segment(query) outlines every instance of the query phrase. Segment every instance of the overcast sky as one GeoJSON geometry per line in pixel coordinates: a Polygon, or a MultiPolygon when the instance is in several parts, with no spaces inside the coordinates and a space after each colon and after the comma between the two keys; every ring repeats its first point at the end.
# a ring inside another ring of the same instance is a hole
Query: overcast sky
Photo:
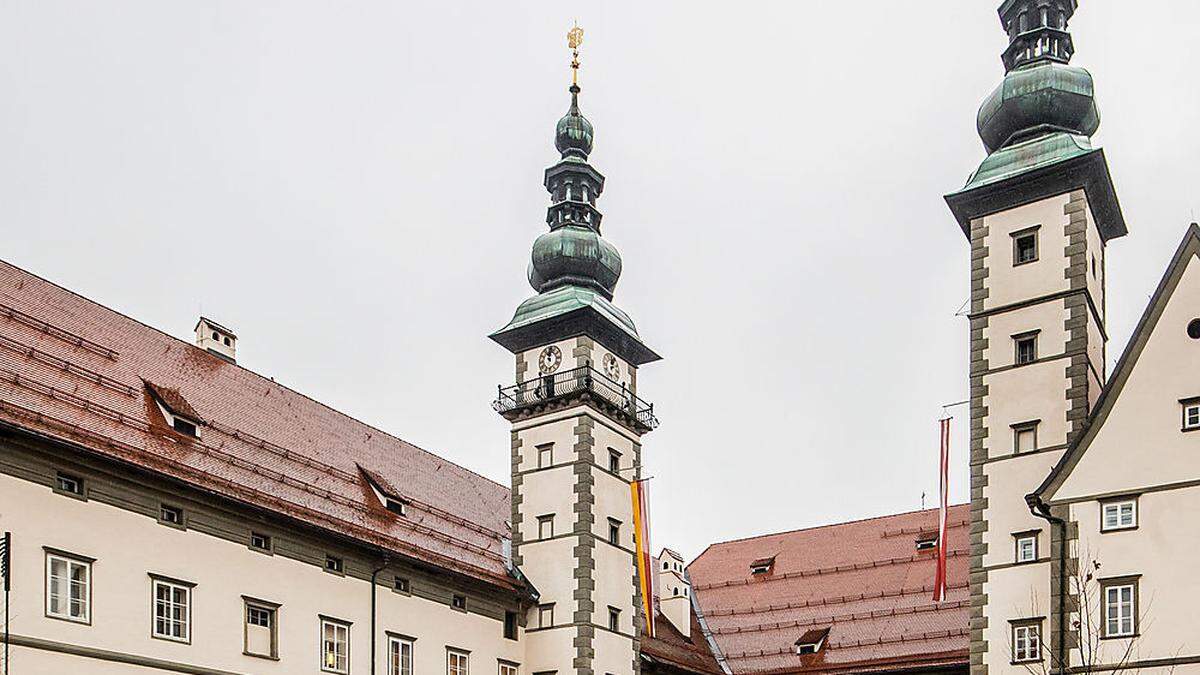
{"type": "MultiPolygon", "coordinates": [[[[639,392],[655,404],[663,425],[645,439],[646,474],[653,475],[653,540],[693,556],[714,541],[914,509],[935,492],[940,407],[967,395],[967,321],[955,315],[968,297],[968,246],[941,197],[959,188],[985,154],[973,127],[978,104],[1001,79],[1004,41],[992,0],[789,2],[244,2],[0,0],[0,257],[186,340],[201,310],[238,332],[240,364],[508,485],[509,425],[489,408],[497,385],[512,380],[512,356],[487,339],[532,292],[524,277],[531,242],[546,228],[542,170],[556,160],[552,127],[568,106],[566,31],[576,19],[585,29],[582,107],[597,129],[593,164],[606,176],[604,234],[623,254],[625,268],[615,299],[665,360],[642,368],[639,392]]],[[[1108,248],[1111,368],[1200,201],[1200,87],[1196,87],[1200,2],[1085,0],[1072,24],[1079,64],[1094,73],[1103,121],[1097,139],[1105,148],[1131,234],[1108,248]]],[[[956,408],[953,501],[967,500],[966,409],[956,408]]]]}

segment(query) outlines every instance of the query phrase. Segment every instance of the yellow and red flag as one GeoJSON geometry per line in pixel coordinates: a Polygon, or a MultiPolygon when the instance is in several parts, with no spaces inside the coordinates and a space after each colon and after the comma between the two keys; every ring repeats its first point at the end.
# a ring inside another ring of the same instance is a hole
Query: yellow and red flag
{"type": "Polygon", "coordinates": [[[933,599],[936,603],[945,601],[948,587],[947,572],[947,549],[948,483],[950,443],[950,418],[940,419],[940,462],[939,469],[940,479],[937,554],[933,599]]]}
{"type": "Polygon", "coordinates": [[[643,613],[645,617],[645,636],[654,637],[653,592],[655,571],[651,563],[648,509],[648,485],[646,480],[636,480],[631,483],[632,506],[638,578],[643,613]]]}

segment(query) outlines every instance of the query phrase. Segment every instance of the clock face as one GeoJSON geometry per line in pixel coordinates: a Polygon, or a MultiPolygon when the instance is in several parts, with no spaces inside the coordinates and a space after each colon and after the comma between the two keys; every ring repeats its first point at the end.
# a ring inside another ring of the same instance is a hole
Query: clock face
{"type": "Polygon", "coordinates": [[[620,376],[620,365],[615,356],[610,353],[606,353],[603,359],[603,366],[605,374],[612,380],[617,380],[620,376]]]}
{"type": "Polygon", "coordinates": [[[543,375],[547,375],[556,371],[562,363],[562,353],[558,346],[551,345],[543,350],[539,357],[539,372],[543,375]]]}

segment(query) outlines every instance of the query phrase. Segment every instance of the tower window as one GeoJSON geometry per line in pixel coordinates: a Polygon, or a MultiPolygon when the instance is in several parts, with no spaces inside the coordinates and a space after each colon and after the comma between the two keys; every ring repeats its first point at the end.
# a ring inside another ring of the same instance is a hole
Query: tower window
{"type": "Polygon", "coordinates": [[[1190,321],[1187,327],[1187,335],[1193,339],[1200,339],[1200,318],[1198,318],[1190,321]]]}
{"type": "Polygon", "coordinates": [[[1033,531],[1015,534],[1015,563],[1027,563],[1036,561],[1037,557],[1037,552],[1038,532],[1033,531]]]}
{"type": "Polygon", "coordinates": [[[537,446],[537,468],[547,468],[553,465],[553,444],[551,443],[537,446]]]}
{"type": "Polygon", "coordinates": [[[540,516],[538,518],[538,538],[544,540],[553,538],[554,534],[554,518],[553,514],[540,516]]]}
{"type": "Polygon", "coordinates": [[[610,517],[608,520],[609,525],[608,536],[609,543],[615,545],[620,545],[620,532],[621,522],[610,517]]]}
{"type": "Polygon", "coordinates": [[[1123,578],[1103,580],[1101,582],[1104,623],[1103,638],[1121,637],[1134,637],[1137,633],[1138,577],[1125,577],[1123,578]]]}
{"type": "Polygon", "coordinates": [[[1014,453],[1020,453],[1031,452],[1037,449],[1037,429],[1040,421],[1036,420],[1012,425],[1013,431],[1014,453]]]}
{"type": "Polygon", "coordinates": [[[1012,623],[1012,659],[1014,663],[1026,663],[1041,661],[1040,620],[1027,620],[1012,623]]]}
{"type": "Polygon", "coordinates": [[[620,470],[621,453],[609,448],[609,471],[615,474],[619,474],[620,470]]]}
{"type": "Polygon", "coordinates": [[[1185,431],[1200,430],[1200,399],[1187,399],[1182,401],[1182,429],[1185,431]]]}
{"type": "Polygon", "coordinates": [[[1011,235],[1013,239],[1013,262],[1014,266],[1033,262],[1038,259],[1038,227],[1017,231],[1011,235]]]}
{"type": "Polygon", "coordinates": [[[554,604],[544,604],[538,606],[538,628],[548,628],[554,626],[554,604]]]}
{"type": "Polygon", "coordinates": [[[610,606],[608,609],[608,626],[610,631],[619,632],[620,626],[620,610],[610,606]]]}
{"type": "Polygon", "coordinates": [[[1037,331],[1013,336],[1015,352],[1014,361],[1016,365],[1022,365],[1033,363],[1037,358],[1037,331]]]}

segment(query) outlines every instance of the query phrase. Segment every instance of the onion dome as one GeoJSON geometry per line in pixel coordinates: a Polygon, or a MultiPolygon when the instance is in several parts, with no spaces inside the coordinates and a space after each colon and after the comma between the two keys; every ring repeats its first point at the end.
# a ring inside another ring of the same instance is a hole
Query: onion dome
{"type": "Polygon", "coordinates": [[[578,95],[581,90],[578,86],[573,84],[569,89],[572,95],[571,104],[568,113],[559,120],[556,126],[555,145],[564,159],[570,156],[586,159],[592,150],[594,137],[592,124],[581,114],[578,103],[578,95]]]}
{"type": "Polygon", "coordinates": [[[571,225],[553,230],[538,237],[534,243],[528,271],[529,282],[535,291],[543,293],[564,285],[572,285],[592,288],[611,300],[622,266],[621,258],[617,250],[594,230],[579,225],[571,225]]]}
{"type": "Polygon", "coordinates": [[[1001,20],[1010,38],[1010,44],[1001,57],[1007,71],[1004,79],[982,104],[977,117],[977,129],[989,153],[1029,139],[1057,132],[1090,137],[1098,129],[1100,118],[1094,99],[1093,79],[1086,70],[1068,65],[1074,50],[1073,40],[1065,28],[1077,5],[1076,0],[1006,0],[999,10],[1001,20]]]}

